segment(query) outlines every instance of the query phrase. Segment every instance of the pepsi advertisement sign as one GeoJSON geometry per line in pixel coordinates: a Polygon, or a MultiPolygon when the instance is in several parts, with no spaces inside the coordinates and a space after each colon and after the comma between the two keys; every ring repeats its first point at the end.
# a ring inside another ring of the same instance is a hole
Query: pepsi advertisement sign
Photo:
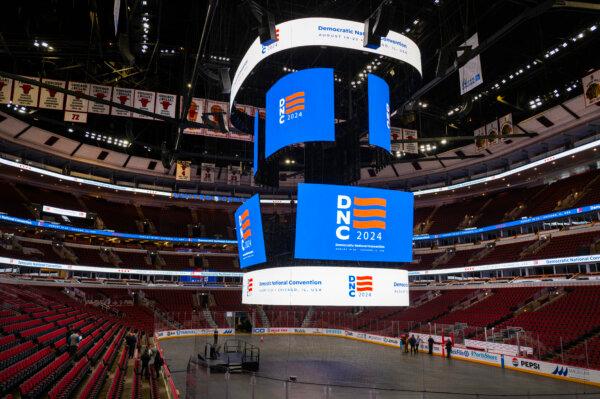
{"type": "Polygon", "coordinates": [[[413,194],[399,191],[347,186],[308,184],[298,184],[298,202],[296,224],[295,258],[306,259],[394,262],[412,262],[413,211],[414,203],[413,194]]]}
{"type": "Polygon", "coordinates": [[[292,144],[310,141],[335,141],[334,112],[334,80],[333,69],[327,68],[315,68],[300,71],[286,75],[275,83],[267,93],[266,98],[266,125],[265,156],[268,157],[277,151],[292,144]]]}
{"type": "Polygon", "coordinates": [[[391,136],[390,113],[390,96],[389,87],[385,80],[373,74],[368,74],[368,111],[369,117],[368,121],[369,125],[369,144],[383,148],[387,151],[391,151],[391,144],[390,140],[391,136]]]}
{"type": "Polygon", "coordinates": [[[248,200],[235,211],[236,234],[237,238],[240,267],[244,268],[261,263],[266,262],[266,257],[263,233],[261,212],[260,209],[260,199],[258,193],[248,200]]]}

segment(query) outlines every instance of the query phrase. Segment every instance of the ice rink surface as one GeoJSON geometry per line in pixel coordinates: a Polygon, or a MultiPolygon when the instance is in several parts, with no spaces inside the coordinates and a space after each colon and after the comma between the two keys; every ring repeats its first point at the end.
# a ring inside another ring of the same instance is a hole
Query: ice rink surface
{"type": "MultiPolygon", "coordinates": [[[[327,398],[331,399],[388,398],[493,398],[521,397],[542,398],[600,398],[600,388],[453,359],[449,360],[421,353],[413,356],[403,353],[398,349],[341,338],[292,335],[288,336],[265,336],[263,343],[258,336],[243,335],[236,337],[260,347],[260,369],[255,378],[248,374],[231,374],[228,381],[224,373],[208,375],[204,369],[191,374],[186,372],[189,357],[202,350],[208,338],[212,343],[212,337],[182,338],[161,341],[167,363],[172,371],[175,383],[184,399],[188,388],[191,398],[229,399],[262,399],[289,398],[298,399],[327,398]],[[291,376],[298,378],[296,383],[283,382],[291,376]]],[[[220,337],[221,345],[226,337],[220,337]]]]}

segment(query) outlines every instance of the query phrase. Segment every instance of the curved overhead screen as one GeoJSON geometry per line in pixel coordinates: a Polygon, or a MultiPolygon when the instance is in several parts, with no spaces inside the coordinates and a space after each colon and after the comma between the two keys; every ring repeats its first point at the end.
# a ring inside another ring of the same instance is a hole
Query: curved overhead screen
{"type": "Polygon", "coordinates": [[[264,46],[260,44],[260,38],[256,38],[242,59],[236,71],[232,82],[230,98],[230,110],[236,97],[237,93],[247,78],[258,64],[269,56],[278,52],[298,47],[311,46],[325,46],[343,48],[382,55],[409,64],[421,74],[421,57],[419,48],[414,42],[405,36],[391,30],[386,37],[382,37],[381,46],[376,49],[363,47],[364,24],[360,22],[329,18],[304,18],[284,22],[276,26],[278,40],[271,44],[264,46]]]}
{"type": "Polygon", "coordinates": [[[327,68],[313,68],[291,73],[278,80],[269,90],[266,95],[266,118],[265,157],[269,157],[278,150],[292,144],[310,141],[335,141],[334,110],[334,78],[333,69],[327,68]]]}
{"type": "Polygon", "coordinates": [[[406,270],[347,267],[309,267],[295,266],[264,269],[245,273],[243,277],[242,302],[246,304],[320,306],[409,306],[409,296],[408,275],[406,270]]]}
{"type": "Polygon", "coordinates": [[[358,261],[399,262],[412,262],[413,212],[413,194],[399,191],[359,187],[315,184],[298,184],[298,204],[296,222],[295,258],[358,261]]]}

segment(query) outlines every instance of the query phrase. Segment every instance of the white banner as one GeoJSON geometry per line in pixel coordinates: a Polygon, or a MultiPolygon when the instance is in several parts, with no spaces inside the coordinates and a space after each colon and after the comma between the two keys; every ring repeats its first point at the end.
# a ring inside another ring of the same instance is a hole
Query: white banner
{"type": "Polygon", "coordinates": [[[201,182],[204,183],[214,183],[215,181],[215,164],[211,163],[202,163],[201,166],[201,182]]]}
{"type": "MultiPolygon", "coordinates": [[[[82,113],[87,113],[89,100],[78,97],[77,96],[67,95],[66,99],[65,110],[70,111],[82,113]]],[[[76,82],[68,82],[68,90],[69,90],[88,95],[90,94],[90,85],[86,83],[76,82]]]]}
{"type": "MultiPolygon", "coordinates": [[[[502,135],[510,135],[514,133],[513,129],[513,125],[512,114],[510,113],[498,119],[499,134],[502,135]]],[[[503,138],[503,141],[509,139],[507,138],[503,138]]]]}
{"type": "Polygon", "coordinates": [[[84,212],[60,208],[44,205],[42,211],[46,213],[50,213],[55,214],[68,216],[80,218],[86,218],[88,215],[84,212]]]}
{"type": "Polygon", "coordinates": [[[486,147],[488,143],[486,135],[486,128],[487,127],[483,126],[474,131],[474,137],[476,138],[475,142],[476,146],[478,149],[482,149],[486,147]]]}
{"type": "Polygon", "coordinates": [[[176,102],[177,96],[173,94],[157,93],[156,98],[155,113],[165,117],[176,118],[176,113],[175,111],[176,107],[176,102]]]}
{"type": "MultiPolygon", "coordinates": [[[[41,88],[40,94],[39,107],[43,109],[62,110],[64,109],[64,99],[65,97],[63,92],[60,92],[54,89],[41,88]]],[[[42,83],[43,83],[64,89],[66,88],[66,81],[47,79],[42,79],[42,83]]]]}
{"type": "MultiPolygon", "coordinates": [[[[155,99],[156,93],[149,91],[135,90],[134,99],[134,108],[153,113],[155,108],[155,99]]],[[[143,119],[153,119],[152,117],[135,113],[134,112],[133,117],[143,119]]]]}
{"type": "Polygon", "coordinates": [[[585,102],[586,107],[600,102],[600,70],[596,70],[595,72],[582,78],[582,83],[585,102]]]}
{"type": "Polygon", "coordinates": [[[181,181],[190,181],[191,179],[191,162],[189,161],[177,161],[176,166],[176,180],[181,181]]]}
{"type": "MultiPolygon", "coordinates": [[[[133,89],[122,88],[118,87],[114,87],[113,92],[112,101],[122,105],[133,107],[133,89]]],[[[112,107],[111,111],[111,115],[129,117],[131,116],[131,112],[120,108],[112,107]]]]}
{"type": "MultiPolygon", "coordinates": [[[[415,141],[416,142],[404,143],[403,144],[403,150],[405,153],[414,154],[418,154],[419,152],[419,143],[415,141]]],[[[403,139],[416,139],[418,138],[418,134],[416,130],[412,129],[408,129],[402,128],[403,139]]]]}
{"type": "MultiPolygon", "coordinates": [[[[483,83],[480,55],[477,55],[471,59],[463,66],[459,70],[460,89],[461,95],[463,95],[483,83]]],[[[472,49],[478,48],[478,34],[476,33],[465,42],[461,44],[460,47],[469,47],[472,49]]],[[[461,50],[457,52],[457,57],[459,57],[465,52],[461,50]]]]}
{"type": "Polygon", "coordinates": [[[87,123],[87,117],[88,113],[84,112],[65,111],[64,116],[64,121],[68,122],[79,123],[87,123]]]}
{"type": "Polygon", "coordinates": [[[227,184],[232,185],[240,185],[241,183],[241,168],[240,166],[236,166],[230,165],[227,170],[227,184]]]}
{"type": "Polygon", "coordinates": [[[394,141],[399,140],[401,140],[403,137],[401,128],[391,127],[391,151],[393,154],[404,151],[404,147],[402,143],[394,143],[394,141]]]}
{"type": "MultiPolygon", "coordinates": [[[[103,100],[112,101],[112,87],[92,84],[90,91],[90,95],[96,98],[103,100]]],[[[108,115],[110,112],[110,106],[92,101],[88,104],[88,111],[91,113],[108,115]]]]}
{"type": "Polygon", "coordinates": [[[493,144],[498,142],[500,140],[497,138],[498,134],[498,120],[494,120],[486,125],[486,129],[487,143],[489,144],[493,144]]]}
{"type": "Polygon", "coordinates": [[[4,77],[0,77],[0,104],[8,104],[11,100],[11,95],[13,84],[13,80],[9,78],[4,77]]]}
{"type": "MultiPolygon", "coordinates": [[[[14,82],[14,88],[12,98],[12,102],[21,106],[38,107],[39,86],[26,83],[16,80],[14,82]]],[[[34,80],[39,80],[38,78],[32,77],[26,77],[34,80]]]]}
{"type": "MultiPolygon", "coordinates": [[[[190,102],[190,106],[186,116],[186,120],[192,122],[202,123],[202,115],[204,111],[205,104],[205,100],[201,98],[192,98],[190,102]]],[[[183,107],[183,97],[180,97],[180,106],[183,107]]],[[[198,129],[194,128],[194,130],[201,130],[203,129],[198,129]]],[[[199,134],[201,133],[196,133],[199,134]]]]}
{"type": "Polygon", "coordinates": [[[339,267],[296,267],[283,267],[251,271],[244,274],[243,280],[242,303],[247,304],[253,304],[301,306],[409,306],[408,287],[408,276],[406,270],[373,268],[339,267]]]}
{"type": "Polygon", "coordinates": [[[257,65],[270,56],[278,52],[298,47],[313,46],[320,46],[338,47],[377,54],[407,63],[421,73],[421,57],[419,49],[413,41],[405,36],[393,31],[389,32],[387,36],[382,38],[380,47],[376,49],[363,47],[364,23],[346,20],[327,18],[302,18],[281,23],[276,26],[279,40],[267,46],[261,45],[259,37],[255,39],[241,61],[233,79],[229,103],[231,107],[241,86],[257,65]]]}

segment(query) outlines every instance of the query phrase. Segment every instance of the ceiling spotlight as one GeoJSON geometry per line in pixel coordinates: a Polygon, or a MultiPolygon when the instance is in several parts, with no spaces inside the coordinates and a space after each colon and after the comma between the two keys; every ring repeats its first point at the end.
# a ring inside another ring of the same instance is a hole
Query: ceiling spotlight
{"type": "Polygon", "coordinates": [[[442,139],[440,143],[443,145],[446,145],[447,143],[447,139],[442,139]]]}
{"type": "Polygon", "coordinates": [[[192,84],[191,83],[187,83],[187,87],[190,88],[192,87],[192,84]]]}
{"type": "Polygon", "coordinates": [[[47,42],[43,42],[41,43],[42,47],[46,47],[47,48],[48,47],[48,43],[47,42]]]}
{"type": "Polygon", "coordinates": [[[594,31],[597,29],[597,26],[595,25],[592,26],[588,29],[593,32],[594,31]]]}
{"type": "Polygon", "coordinates": [[[72,128],[68,128],[68,132],[71,133],[75,132],[74,131],[74,129],[72,128]]]}

